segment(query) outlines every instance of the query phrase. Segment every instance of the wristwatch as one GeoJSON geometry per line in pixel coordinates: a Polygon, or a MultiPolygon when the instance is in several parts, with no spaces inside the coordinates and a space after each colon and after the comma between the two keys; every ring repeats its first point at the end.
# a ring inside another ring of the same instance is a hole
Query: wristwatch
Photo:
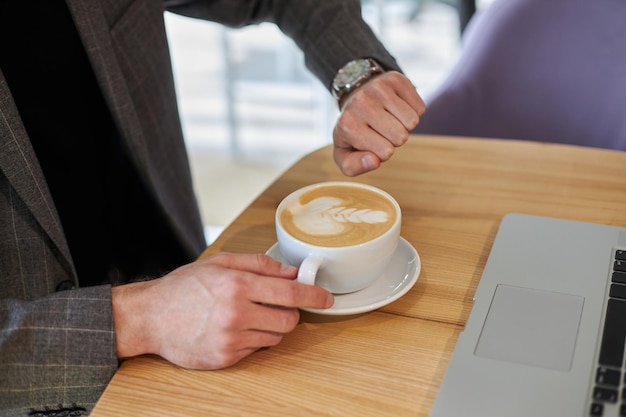
{"type": "Polygon", "coordinates": [[[358,87],[362,85],[374,76],[383,73],[384,69],[372,58],[363,58],[354,60],[349,62],[338,71],[332,83],[332,93],[341,106],[343,99],[358,87]]]}

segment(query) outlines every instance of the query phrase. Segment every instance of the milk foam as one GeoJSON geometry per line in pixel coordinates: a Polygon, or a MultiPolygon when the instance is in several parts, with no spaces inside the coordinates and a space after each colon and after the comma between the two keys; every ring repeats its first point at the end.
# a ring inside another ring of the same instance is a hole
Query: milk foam
{"type": "Polygon", "coordinates": [[[389,215],[384,211],[368,209],[362,209],[346,206],[341,199],[333,197],[324,196],[316,198],[304,205],[298,203],[293,205],[289,210],[292,216],[294,225],[302,231],[311,235],[322,235],[326,236],[337,235],[344,233],[346,229],[350,228],[356,225],[383,223],[389,221],[389,215]]]}

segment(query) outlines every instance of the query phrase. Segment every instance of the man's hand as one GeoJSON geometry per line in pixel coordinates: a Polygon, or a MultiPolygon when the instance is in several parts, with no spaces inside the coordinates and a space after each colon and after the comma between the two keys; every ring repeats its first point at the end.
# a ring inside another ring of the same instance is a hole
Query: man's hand
{"type": "Polygon", "coordinates": [[[403,145],[408,139],[409,131],[416,127],[421,116],[425,111],[425,105],[410,80],[400,73],[392,71],[376,76],[350,94],[342,104],[342,112],[333,132],[334,146],[334,160],[345,175],[354,176],[376,169],[393,155],[395,148],[403,145]]]}
{"type": "Polygon", "coordinates": [[[120,286],[112,289],[113,310],[118,356],[127,357],[148,353],[156,354],[181,367],[197,369],[217,369],[232,365],[259,348],[277,345],[284,335],[294,329],[299,321],[298,307],[329,308],[333,303],[333,296],[321,287],[305,285],[294,281],[298,269],[280,263],[265,255],[239,255],[222,253],[181,267],[159,279],[120,286]]]}

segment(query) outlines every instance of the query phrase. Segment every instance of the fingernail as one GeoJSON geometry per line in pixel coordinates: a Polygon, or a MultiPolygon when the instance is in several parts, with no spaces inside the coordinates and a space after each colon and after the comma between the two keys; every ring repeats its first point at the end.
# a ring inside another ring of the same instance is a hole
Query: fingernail
{"type": "Polygon", "coordinates": [[[331,308],[334,303],[334,296],[330,293],[329,292],[326,298],[326,304],[325,308],[331,308]]]}
{"type": "Polygon", "coordinates": [[[368,154],[365,154],[361,159],[362,164],[364,168],[368,171],[370,171],[376,168],[376,164],[372,156],[368,154]]]}
{"type": "Polygon", "coordinates": [[[282,264],[281,267],[281,272],[285,275],[296,275],[297,273],[298,268],[297,267],[286,264],[282,264]]]}

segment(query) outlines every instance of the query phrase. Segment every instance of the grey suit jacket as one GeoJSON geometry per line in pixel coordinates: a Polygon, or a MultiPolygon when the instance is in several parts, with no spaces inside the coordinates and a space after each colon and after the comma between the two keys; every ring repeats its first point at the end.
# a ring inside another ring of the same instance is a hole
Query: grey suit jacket
{"type": "MultiPolygon", "coordinates": [[[[205,244],[179,119],[163,15],[164,10],[215,21],[234,27],[267,21],[274,22],[303,49],[308,67],[328,87],[337,69],[351,59],[368,56],[376,58],[390,70],[399,68],[362,20],[359,0],[164,0],[66,0],[102,90],[118,127],[131,152],[132,160],[147,183],[190,256],[198,256],[205,244]]],[[[109,286],[81,288],[56,210],[45,180],[4,78],[0,71],[0,416],[26,416],[31,410],[55,409],[75,404],[90,411],[118,367],[109,286]],[[73,283],[75,289],[59,292],[55,290],[63,282],[73,283]]]]}

